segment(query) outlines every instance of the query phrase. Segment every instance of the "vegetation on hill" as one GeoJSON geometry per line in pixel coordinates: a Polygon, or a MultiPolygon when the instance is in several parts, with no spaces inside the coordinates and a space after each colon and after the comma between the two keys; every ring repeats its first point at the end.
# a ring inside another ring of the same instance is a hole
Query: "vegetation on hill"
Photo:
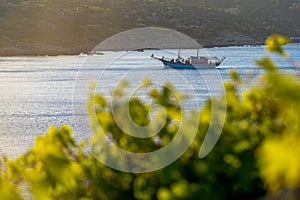
{"type": "MultiPolygon", "coordinates": [[[[162,169],[146,173],[127,173],[112,169],[98,161],[97,156],[103,146],[99,145],[103,139],[103,135],[110,135],[115,144],[126,150],[134,152],[150,152],[167,145],[177,133],[180,123],[173,123],[182,120],[177,113],[184,112],[178,105],[171,86],[166,85],[160,89],[151,89],[148,97],[165,108],[167,120],[164,126],[158,134],[161,142],[157,143],[154,138],[137,139],[124,133],[116,123],[112,116],[112,110],[102,95],[92,93],[88,106],[91,118],[91,124],[95,131],[89,142],[77,143],[72,135],[72,130],[66,126],[59,128],[51,127],[45,135],[37,137],[34,146],[25,154],[14,160],[5,158],[0,171],[0,196],[4,199],[22,199],[22,191],[28,187],[36,199],[162,199],[254,199],[275,193],[284,189],[296,188],[300,186],[299,127],[300,121],[300,106],[299,83],[291,76],[281,75],[270,58],[264,58],[256,62],[267,71],[262,78],[260,86],[249,90],[241,95],[237,92],[242,82],[237,73],[232,72],[232,81],[225,83],[226,93],[223,97],[219,97],[217,101],[226,98],[226,121],[220,139],[210,154],[204,158],[200,159],[198,153],[210,123],[211,107],[211,99],[201,112],[197,112],[201,117],[197,135],[191,146],[180,158],[170,165],[162,169]],[[92,152],[87,154],[87,148],[92,152]]],[[[129,104],[132,118],[138,124],[142,126],[149,123],[149,105],[144,103],[139,98],[132,98],[129,104]]],[[[267,49],[288,58],[281,46],[287,42],[287,38],[275,34],[267,40],[267,49]]],[[[285,191],[281,194],[282,199],[296,199],[296,196],[285,196],[294,194],[285,191]]],[[[130,165],[134,166],[131,160],[121,160],[124,165],[130,165]]],[[[115,155],[112,151],[106,159],[113,159],[115,155]]],[[[122,95],[123,88],[119,88],[118,94],[122,95]]]]}
{"type": "Polygon", "coordinates": [[[72,54],[90,50],[102,41],[115,34],[129,29],[148,26],[156,26],[175,29],[188,35],[200,41],[203,46],[210,46],[249,43],[261,43],[270,33],[280,33],[289,36],[295,36],[300,35],[300,2],[293,0],[267,0],[263,1],[255,0],[161,0],[90,0],[83,1],[76,0],[0,0],[0,55],[35,54],[72,54]]]}

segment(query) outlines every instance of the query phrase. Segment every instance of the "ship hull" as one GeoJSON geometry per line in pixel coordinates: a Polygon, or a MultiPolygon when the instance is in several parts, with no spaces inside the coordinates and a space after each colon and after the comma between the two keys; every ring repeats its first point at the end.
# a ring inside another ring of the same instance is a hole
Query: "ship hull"
{"type": "Polygon", "coordinates": [[[189,64],[178,62],[171,62],[163,60],[160,61],[165,65],[163,66],[168,67],[176,69],[209,69],[214,68],[218,65],[214,64],[189,64]]]}

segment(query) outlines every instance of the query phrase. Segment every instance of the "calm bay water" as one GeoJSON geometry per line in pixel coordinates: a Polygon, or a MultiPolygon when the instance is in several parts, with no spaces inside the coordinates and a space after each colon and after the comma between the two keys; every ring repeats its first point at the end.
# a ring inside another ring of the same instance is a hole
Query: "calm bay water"
{"type": "MultiPolygon", "coordinates": [[[[162,63],[149,57],[153,53],[158,56],[176,57],[176,51],[158,51],[130,52],[105,52],[105,55],[82,56],[29,57],[0,57],[0,154],[5,154],[14,157],[28,149],[34,142],[34,137],[46,132],[49,125],[59,126],[63,124],[70,124],[75,130],[75,137],[78,126],[88,126],[88,120],[84,111],[88,95],[87,85],[90,79],[96,81],[97,85],[96,90],[109,96],[112,89],[123,79],[130,80],[131,86],[128,90],[131,94],[135,91],[143,97],[144,93],[138,89],[144,76],[150,78],[157,87],[166,82],[171,82],[175,88],[190,96],[185,106],[189,109],[200,109],[203,105],[205,100],[212,95],[222,93],[219,83],[228,79],[230,70],[237,70],[245,81],[245,89],[253,86],[258,83],[256,78],[264,72],[254,65],[254,60],[265,55],[263,47],[226,47],[206,49],[210,56],[223,56],[228,57],[218,69],[206,70],[182,70],[164,69],[162,63]],[[82,118],[82,124],[77,122],[82,118]]],[[[281,69],[292,74],[299,74],[299,69],[294,67],[291,63],[278,57],[274,57],[281,69]]],[[[295,63],[300,63],[300,44],[291,44],[285,47],[295,63]]],[[[191,50],[183,50],[183,57],[196,53],[191,50]]],[[[78,135],[79,139],[84,136],[78,135]]]]}

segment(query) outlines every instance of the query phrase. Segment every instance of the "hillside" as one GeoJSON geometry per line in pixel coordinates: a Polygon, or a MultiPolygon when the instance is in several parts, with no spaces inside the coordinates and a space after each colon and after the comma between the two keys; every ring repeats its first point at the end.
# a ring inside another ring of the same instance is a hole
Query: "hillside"
{"type": "Polygon", "coordinates": [[[261,43],[270,33],[279,33],[289,36],[300,36],[300,2],[295,0],[179,0],[74,0],[0,0],[0,55],[35,55],[76,54],[80,52],[89,50],[108,37],[125,30],[139,27],[152,26],[159,26],[178,30],[198,40],[205,46],[215,46],[248,43],[261,43]]]}

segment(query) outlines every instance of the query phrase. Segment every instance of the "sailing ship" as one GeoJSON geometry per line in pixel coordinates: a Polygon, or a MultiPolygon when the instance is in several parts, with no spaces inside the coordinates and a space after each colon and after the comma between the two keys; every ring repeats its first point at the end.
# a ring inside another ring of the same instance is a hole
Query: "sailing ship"
{"type": "Polygon", "coordinates": [[[164,58],[165,57],[160,58],[156,57],[152,54],[151,57],[160,61],[164,64],[165,67],[169,67],[177,69],[205,69],[214,68],[218,66],[224,61],[226,57],[218,58],[218,57],[198,56],[190,56],[189,58],[185,59],[181,58],[183,57],[178,57],[175,61],[172,57],[172,59],[164,58]]]}
{"type": "Polygon", "coordinates": [[[223,58],[204,56],[199,56],[199,48],[197,51],[197,56],[191,56],[186,59],[182,58],[180,54],[180,46],[179,44],[178,55],[177,59],[171,58],[171,59],[163,57],[159,58],[160,57],[155,57],[153,53],[151,56],[151,57],[160,61],[164,64],[165,67],[169,67],[177,69],[205,69],[214,68],[220,65],[226,58],[227,57],[221,57],[223,58]]]}

